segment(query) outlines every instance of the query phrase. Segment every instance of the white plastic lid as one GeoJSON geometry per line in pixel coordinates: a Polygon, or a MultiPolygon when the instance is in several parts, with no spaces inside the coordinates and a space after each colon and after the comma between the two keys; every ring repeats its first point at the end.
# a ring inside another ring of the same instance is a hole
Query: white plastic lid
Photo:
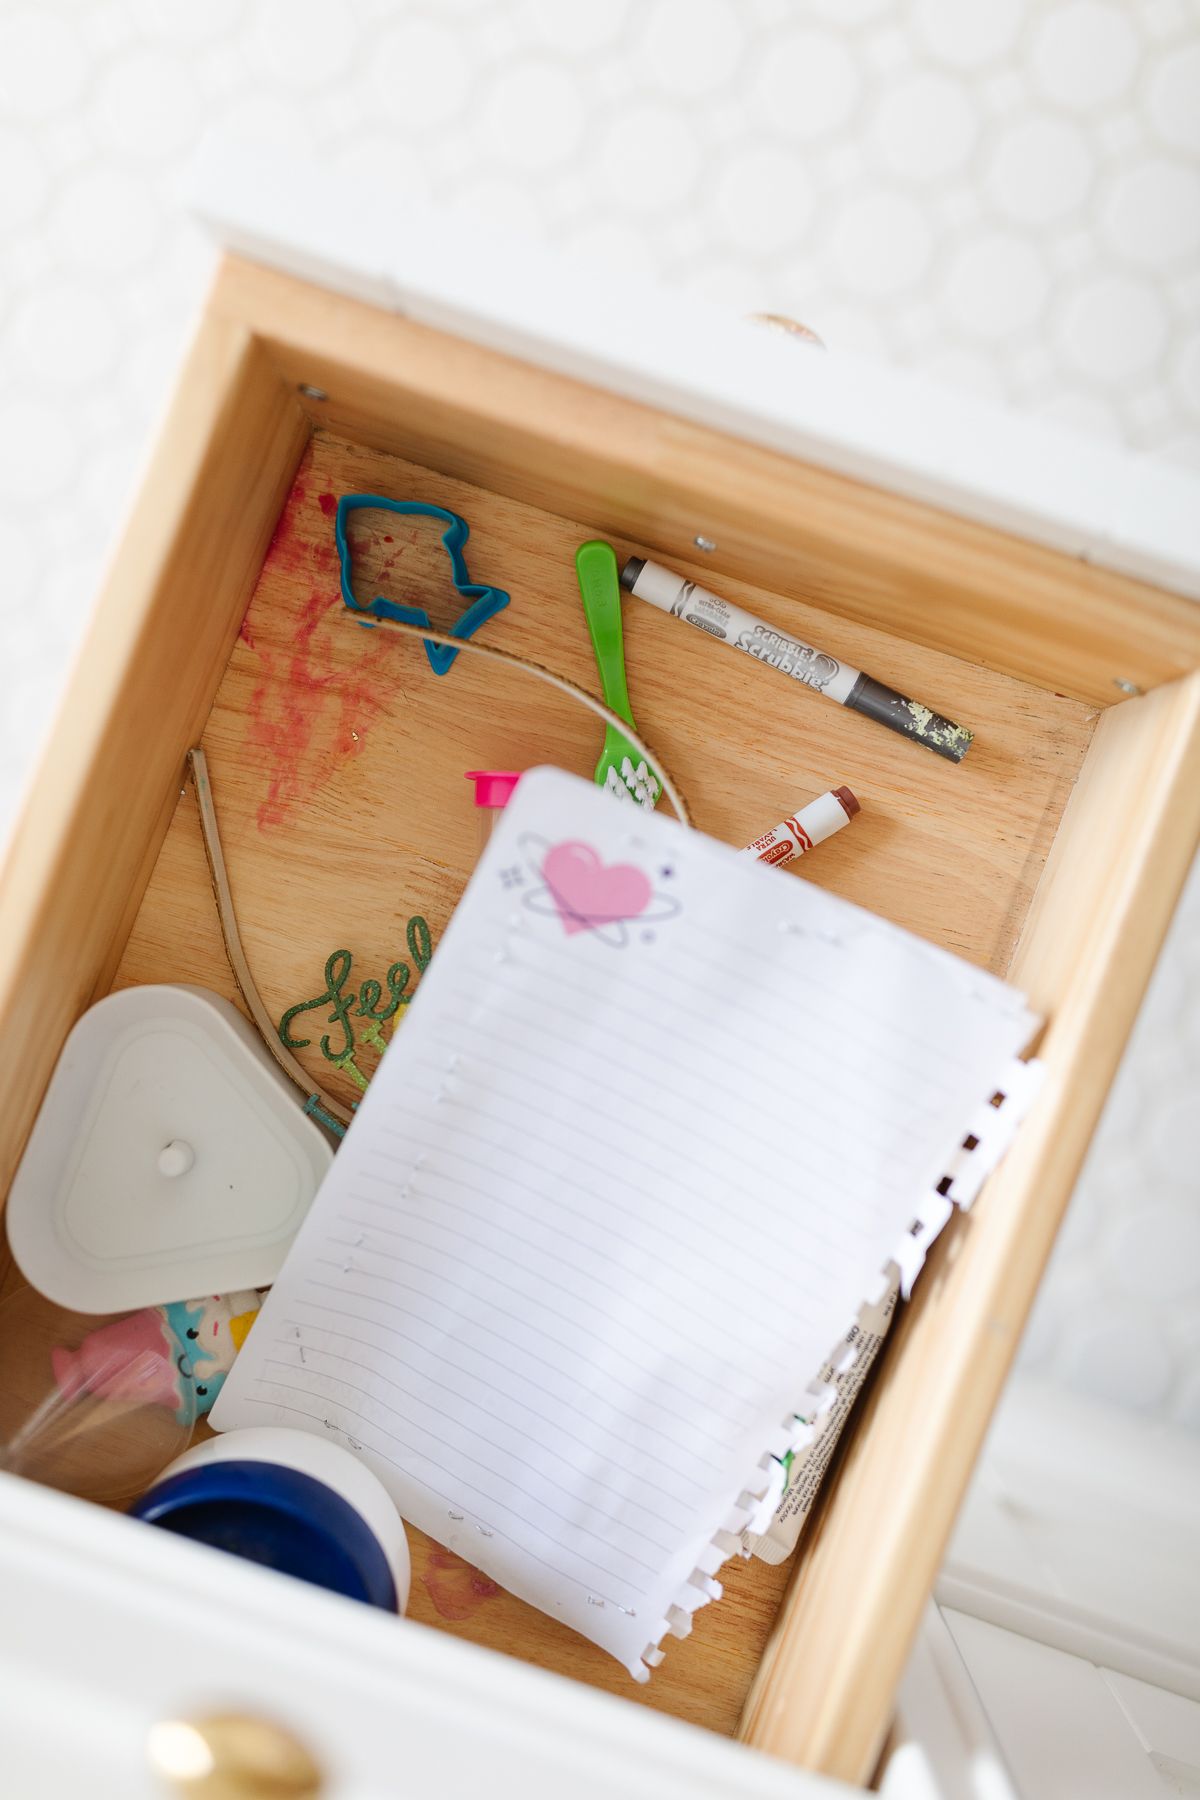
{"type": "Polygon", "coordinates": [[[159,984],[125,989],[99,1002],[80,1019],[66,1041],[11,1190],[7,1215],[11,1249],[26,1279],[53,1301],[82,1312],[116,1312],[271,1283],[332,1160],[332,1150],[251,1026],[230,1003],[202,988],[159,984]]]}

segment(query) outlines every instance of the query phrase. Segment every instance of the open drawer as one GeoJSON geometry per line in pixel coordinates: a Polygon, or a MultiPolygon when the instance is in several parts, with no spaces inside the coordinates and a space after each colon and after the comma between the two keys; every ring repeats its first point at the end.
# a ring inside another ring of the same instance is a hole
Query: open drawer
{"type": "MultiPolygon", "coordinates": [[[[417,645],[355,628],[340,605],[331,513],[339,493],[365,491],[444,504],[469,519],[473,575],[512,592],[486,638],[595,689],[571,557],[585,537],[659,559],[923,698],[977,733],[961,767],[776,683],[645,608],[626,609],[627,654],[637,713],[708,833],[738,843],[840,780],[863,798],[863,818],[804,864],[804,875],[1017,982],[1050,1021],[1040,1049],[1048,1074],[1036,1108],[973,1212],[947,1228],[890,1343],[792,1565],[727,1565],[727,1594],[642,1689],[591,1645],[512,1599],[415,1534],[412,1617],[856,1782],[867,1777],[886,1730],[893,1691],[980,1443],[1200,830],[1200,609],[1181,596],[410,320],[243,260],[224,262],[11,851],[1,905],[0,1024],[12,1074],[0,1129],[0,1189],[10,1181],[65,1035],[86,1005],[117,985],[193,981],[238,999],[221,940],[184,756],[194,742],[206,747],[242,936],[272,1014],[321,991],[326,957],[344,944],[367,975],[402,955],[408,918],[424,914],[437,940],[475,857],[463,770],[553,762],[586,774],[598,737],[583,711],[476,657],[436,680],[417,645]]],[[[430,526],[397,536],[385,523],[361,542],[363,583],[447,617],[440,551],[430,526]]],[[[355,1089],[318,1059],[312,1072],[348,1101],[355,1089]]]]}

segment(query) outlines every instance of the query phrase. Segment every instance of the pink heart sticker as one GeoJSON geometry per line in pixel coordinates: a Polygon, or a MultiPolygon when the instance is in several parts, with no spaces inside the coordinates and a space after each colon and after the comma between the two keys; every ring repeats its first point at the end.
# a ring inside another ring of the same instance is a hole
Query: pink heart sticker
{"type": "Polygon", "coordinates": [[[595,849],[581,842],[568,841],[553,846],[544,857],[542,873],[566,933],[571,936],[581,931],[637,917],[646,909],[652,897],[651,883],[641,870],[630,864],[604,864],[595,849]]]}

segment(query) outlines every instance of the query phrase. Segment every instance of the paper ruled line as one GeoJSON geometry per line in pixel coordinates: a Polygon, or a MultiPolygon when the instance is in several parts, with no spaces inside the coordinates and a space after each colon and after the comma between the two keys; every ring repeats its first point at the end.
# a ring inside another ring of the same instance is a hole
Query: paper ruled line
{"type": "MultiPolygon", "coordinates": [[[[581,1356],[585,1354],[563,1337],[498,1304],[469,1285],[454,1281],[439,1270],[401,1256],[386,1258],[449,1289],[469,1296],[474,1302],[538,1335],[557,1348],[581,1356]]],[[[671,1406],[648,1395],[644,1388],[623,1379],[606,1370],[603,1378],[639,1396],[642,1403],[651,1405],[676,1422],[688,1416],[676,1406],[671,1406]]],[[[695,1406],[702,1406],[705,1418],[728,1417],[665,1376],[657,1375],[654,1379],[695,1406]]],[[[604,1344],[604,1337],[555,1309],[546,1307],[543,1302],[540,1311],[580,1332],[594,1342],[604,1344]]],[[[353,1273],[365,1280],[410,1287],[391,1273],[379,1274],[355,1265],[353,1273]]],[[[693,1421],[691,1427],[696,1434],[718,1445],[724,1445],[726,1438],[693,1421]]],[[[347,1274],[343,1260],[318,1257],[314,1259],[316,1266],[333,1268],[347,1274]]],[[[622,1361],[637,1368],[637,1358],[610,1344],[608,1354],[620,1356],[622,1361]]],[[[530,1301],[530,1296],[499,1282],[493,1274],[488,1280],[530,1301]]],[[[417,1286],[413,1292],[428,1291],[417,1286]]],[[[453,1259],[462,1267],[462,1259],[453,1259]]]]}
{"type": "MultiPolygon", "coordinates": [[[[770,1076],[758,1079],[752,1088],[738,1081],[737,1063],[727,1063],[721,1070],[721,1086],[733,1098],[762,1109],[766,1094],[773,1093],[779,1106],[792,1107],[805,1074],[800,1060],[820,1061],[801,1035],[808,1021],[794,1018],[791,1033],[781,1045],[780,1059],[795,1066],[791,1081],[779,1081],[770,1076]]],[[[669,1077],[679,1066],[678,1058],[669,1068],[655,1055],[634,1042],[622,1046],[620,1070],[634,1076],[650,1102],[665,1096],[694,1107],[695,1089],[680,1088],[669,1077]]],[[[545,1042],[579,1053],[579,1038],[566,1031],[554,1031],[540,1014],[532,1024],[515,1017],[515,1005],[528,997],[512,985],[510,1001],[503,1016],[504,1041],[524,1050],[527,1045],[507,1035],[515,1024],[535,1034],[535,1049],[545,1042]]],[[[462,990],[448,996],[443,1010],[442,1036],[455,1032],[473,1043],[482,1032],[494,1041],[498,1033],[483,1019],[470,1017],[469,992],[462,990]],[[459,1014],[451,1010],[453,1001],[468,1002],[459,1014]]],[[[882,1108],[864,1123],[869,1136],[876,1119],[907,1136],[918,1136],[911,1107],[893,1114],[882,1108]]],[[[611,1083],[601,1083],[624,1099],[624,1092],[611,1083]]],[[[611,1061],[597,1065],[592,1065],[611,1070],[611,1061]]],[[[856,1080],[862,1080],[862,1070],[856,1072],[856,1080]]]]}
{"type": "MultiPolygon", "coordinates": [[[[732,1192],[783,1216],[793,1216],[786,1204],[774,1200],[773,1190],[810,1173],[814,1154],[827,1164],[826,1183],[840,1189],[857,1173],[865,1183],[876,1177],[874,1166],[863,1169],[843,1136],[837,1143],[825,1144],[811,1130],[805,1135],[803,1163],[797,1164],[795,1142],[788,1143],[771,1120],[769,1134],[760,1114],[753,1139],[745,1139],[735,1154],[714,1133],[692,1126],[687,1141],[730,1158],[737,1170],[736,1176],[724,1177],[732,1192]],[[776,1158],[764,1162],[755,1150],[768,1135],[776,1147],[776,1158]],[[760,1178],[757,1188],[744,1180],[747,1170],[760,1178]],[[787,1159],[781,1173],[780,1156],[787,1159]]],[[[662,1140],[661,1124],[656,1126],[666,1090],[660,1085],[650,1090],[652,1100],[620,1088],[585,1069],[574,1069],[530,1046],[508,1039],[509,1056],[485,1055],[477,1045],[482,1032],[477,1029],[469,1051],[463,1053],[462,1081],[474,1066],[501,1072],[519,1085],[530,1085],[539,1070],[552,1069],[557,1083],[565,1077],[583,1084],[589,1098],[599,1091],[615,1095],[620,1102],[623,1126],[638,1129],[642,1138],[658,1145],[662,1140]],[[643,1128],[636,1125],[638,1113],[652,1122],[643,1128]]],[[[829,1232],[817,1230],[810,1234],[815,1240],[841,1249],[829,1232]]],[[[520,1095],[510,1096],[508,1087],[496,1090],[524,1105],[520,1095]]],[[[438,1032],[443,1043],[451,1037],[449,1027],[438,1032]]],[[[692,1166],[703,1166],[702,1158],[690,1158],[692,1166]]]]}
{"type": "MultiPolygon", "coordinates": [[[[684,1212],[694,1229],[696,1222],[697,1187],[685,1184],[678,1170],[642,1159],[636,1165],[641,1172],[684,1191],[688,1200],[675,1210],[684,1212]]],[[[548,1142],[537,1136],[527,1122],[531,1113],[538,1118],[538,1111],[517,1095],[498,1089],[489,1091],[489,1097],[500,1101],[509,1115],[517,1115],[512,1127],[518,1130],[522,1141],[548,1142]]],[[[740,1222],[744,1233],[747,1218],[758,1222],[756,1196],[748,1189],[733,1186],[717,1174],[710,1178],[721,1190],[722,1216],[735,1217],[734,1201],[741,1198],[748,1210],[740,1222]]],[[[804,1288],[819,1292],[819,1278],[832,1279],[836,1273],[828,1257],[821,1257],[808,1248],[803,1269],[794,1278],[804,1288]]],[[[478,1118],[496,1123],[510,1123],[510,1119],[483,1106],[479,1099],[469,1102],[465,1096],[445,1094],[442,1112],[466,1110],[478,1118]]],[[[606,1148],[604,1137],[575,1120],[571,1131],[602,1151],[606,1148]]],[[[688,1152],[680,1150],[677,1163],[704,1178],[710,1172],[688,1152]]],[[[826,1205],[834,1199],[845,1207],[850,1183],[828,1185],[826,1205]]],[[[806,1214],[800,1196],[796,1196],[795,1232],[799,1235],[806,1214]]],[[[626,1183],[625,1164],[608,1172],[614,1184],[626,1183]]],[[[662,1197],[662,1187],[655,1190],[640,1189],[656,1204],[662,1197]]],[[[430,1149],[443,1147],[432,1136],[425,1141],[430,1149]]],[[[874,1214],[878,1209],[868,1202],[863,1205],[874,1214]]],[[[628,1133],[637,1129],[629,1122],[625,1128],[628,1133]]],[[[570,1173],[560,1179],[572,1180],[570,1173]]]]}
{"type": "MultiPolygon", "coordinates": [[[[730,1280],[746,1290],[758,1302],[767,1297],[781,1304],[791,1292],[791,1285],[775,1278],[771,1270],[763,1269],[759,1281],[752,1280],[733,1267],[727,1254],[723,1262],[689,1245],[690,1261],[701,1261],[723,1280],[715,1286],[701,1279],[694,1269],[685,1269],[667,1253],[680,1250],[680,1226],[652,1221],[646,1210],[624,1205],[609,1191],[602,1193],[575,1173],[571,1182],[571,1192],[594,1204],[591,1212],[570,1207],[563,1195],[564,1172],[529,1155],[527,1144],[534,1141],[550,1148],[546,1139],[528,1139],[520,1151],[524,1192],[584,1225],[594,1226],[612,1210],[657,1238],[653,1255],[660,1270],[686,1278],[711,1300],[726,1304],[730,1280]],[[529,1181],[531,1169],[549,1177],[558,1185],[553,1196],[529,1181]]],[[[460,1148],[463,1140],[500,1154],[514,1154],[513,1146],[504,1146],[461,1121],[457,1124],[453,1144],[441,1147],[441,1154],[487,1174],[495,1174],[495,1161],[471,1156],[460,1148]]],[[[382,1162],[388,1173],[376,1175],[360,1168],[359,1178],[396,1185],[395,1158],[367,1149],[363,1160],[382,1162]]],[[[711,1230],[697,1219],[695,1206],[676,1206],[661,1200],[662,1208],[688,1225],[711,1230]]],[[[715,1234],[725,1249],[753,1264],[755,1252],[742,1241],[715,1234]]],[[[377,1124],[378,1135],[399,1143],[412,1143],[412,1137],[385,1124],[377,1124]]],[[[622,1186],[654,1203],[660,1196],[633,1183],[625,1176],[622,1186]]],[[[392,1106],[393,1115],[407,1110],[401,1103],[392,1106]]]]}
{"type": "MultiPolygon", "coordinates": [[[[801,1017],[823,1024],[840,1034],[841,1019],[824,1014],[812,1001],[817,994],[836,995],[836,987],[821,982],[815,967],[798,969],[779,958],[768,962],[770,983],[754,983],[744,969],[725,964],[701,966],[704,979],[730,979],[732,990],[729,1001],[744,1014],[747,991],[757,990],[761,1001],[755,1012],[761,1024],[769,1024],[785,1036],[794,1033],[801,1017]],[[785,980],[796,989],[792,1001],[781,1000],[781,985],[785,980]]],[[[639,964],[636,982],[619,967],[606,970],[606,999],[614,988],[649,997],[671,1008],[672,1014],[711,1027],[714,1008],[703,1010],[689,1004],[697,988],[695,965],[684,973],[661,961],[639,964]],[[655,978],[674,981],[684,993],[664,993],[655,978]]],[[[569,946],[522,935],[521,948],[559,964],[554,977],[556,986],[590,995],[593,990],[585,983],[562,974],[562,966],[569,964],[577,978],[581,972],[569,946]]],[[[905,1053],[954,1064],[935,1038],[911,1034],[894,1020],[888,1023],[888,1046],[900,1046],[905,1053]]],[[[475,960],[468,968],[477,981],[485,976],[502,988],[506,984],[503,971],[494,964],[486,970],[475,960]]],[[[872,1080],[880,1093],[889,1092],[903,1100],[905,1091],[889,1081],[894,1065],[872,1080]]],[[[723,1019],[722,1031],[756,1053],[760,1045],[723,1019]]],[[[861,1078],[863,1066],[858,1061],[848,1067],[861,1078]]],[[[515,951],[510,951],[511,966],[521,966],[515,951]]],[[[863,1047],[870,1053],[876,1053],[868,1038],[863,1047]]],[[[635,1010],[633,1017],[645,1016],[635,1010]]]]}
{"type": "MultiPolygon", "coordinates": [[[[442,1111],[463,1110],[470,1117],[518,1131],[519,1146],[496,1146],[499,1152],[524,1158],[524,1145],[531,1143],[562,1150],[527,1123],[529,1107],[505,1094],[497,1095],[511,1111],[522,1114],[520,1125],[486,1107],[478,1100],[469,1104],[464,1099],[446,1095],[442,1111]]],[[[703,1228],[730,1250],[753,1263],[754,1253],[744,1239],[720,1232],[697,1216],[697,1191],[684,1185],[674,1170],[642,1162],[636,1165],[641,1172],[683,1191],[686,1199],[671,1208],[687,1222],[687,1229],[703,1228]]],[[[613,1183],[639,1193],[653,1205],[666,1204],[661,1186],[653,1189],[632,1180],[625,1166],[612,1176],[613,1183]]],[[[796,1282],[815,1293],[821,1291],[811,1276],[831,1271],[810,1255],[789,1286],[794,1294],[796,1282]]],[[[427,1125],[424,1112],[407,1101],[393,1109],[416,1119],[431,1134],[423,1140],[427,1148],[452,1152],[452,1144],[442,1144],[427,1125]]],[[[456,1119],[455,1131],[473,1135],[469,1125],[456,1119]]],[[[726,1198],[721,1205],[721,1217],[733,1217],[726,1198]]],[[[571,1182],[574,1176],[561,1170],[557,1179],[571,1182]]],[[[599,1148],[604,1146],[604,1140],[594,1134],[588,1134],[599,1148]]],[[[577,1122],[572,1129],[581,1135],[585,1128],[577,1122]]]]}
{"type": "MultiPolygon", "coordinates": [[[[642,1423],[640,1427],[664,1445],[669,1446],[688,1458],[693,1466],[716,1471],[718,1465],[707,1461],[697,1453],[694,1445],[683,1442],[664,1430],[660,1424],[642,1423]]],[[[446,1307],[429,1296],[426,1290],[392,1280],[389,1285],[429,1300],[451,1316],[464,1320],[474,1327],[509,1345],[511,1339],[484,1324],[475,1317],[446,1307]]],[[[353,1296],[357,1291],[344,1285],[319,1281],[309,1275],[307,1283],[344,1296],[353,1296]]],[[[358,1298],[370,1304],[405,1312],[405,1308],[398,1303],[376,1295],[358,1294],[358,1298]]],[[[552,1362],[521,1346],[519,1353],[546,1368],[563,1373],[561,1364],[552,1362]]],[[[635,1414],[620,1414],[617,1408],[610,1408],[616,1416],[624,1416],[630,1424],[638,1424],[635,1414]]],[[[583,1392],[589,1391],[588,1386],[577,1378],[563,1376],[576,1381],[583,1392]]],[[[596,1383],[593,1378],[590,1391],[594,1391],[596,1383]]]]}
{"type": "MultiPolygon", "coordinates": [[[[556,1575],[572,1582],[585,1591],[590,1586],[577,1575],[533,1551],[523,1539],[501,1529],[493,1524],[492,1529],[522,1550],[526,1554],[556,1575]]],[[[246,1396],[249,1404],[285,1411],[300,1417],[306,1417],[325,1426],[327,1421],[321,1413],[258,1396],[246,1396]]],[[[452,1506],[462,1500],[458,1490],[461,1485],[470,1486],[469,1482],[464,1484],[453,1478],[455,1490],[454,1495],[448,1495],[411,1470],[405,1469],[405,1475],[452,1506]]],[[[342,1407],[380,1435],[404,1449],[411,1448],[391,1433],[379,1426],[366,1415],[359,1413],[348,1407],[342,1407]]],[[[574,1561],[588,1562],[587,1558],[579,1556],[571,1546],[559,1546],[567,1548],[574,1561]]],[[[619,1607],[622,1603],[610,1593],[601,1595],[612,1604],[619,1607]]],[[[297,1389],[289,1389],[310,1398],[314,1397],[308,1389],[302,1387],[297,1389]]],[[[641,1598],[644,1591],[630,1588],[629,1593],[634,1597],[641,1598]]],[[[288,1388],[288,1384],[275,1383],[275,1386],[288,1388]]],[[[556,1544],[559,1540],[549,1539],[556,1544]]],[[[421,1453],[412,1451],[416,1456],[421,1453]]],[[[442,1466],[434,1463],[435,1468],[442,1466]]],[[[423,1457],[423,1461],[432,1461],[423,1457]]],[[[381,1455],[386,1453],[375,1451],[381,1455]]],[[[447,1475],[451,1472],[443,1470],[447,1475]]]]}
{"type": "MultiPolygon", "coordinates": [[[[381,1406],[406,1426],[500,1480],[559,1519],[571,1525],[652,1574],[655,1566],[550,1504],[539,1490],[524,1486],[503,1471],[440,1435],[369,1388],[290,1357],[266,1356],[263,1364],[268,1367],[282,1367],[293,1373],[303,1368],[310,1376],[323,1378],[381,1406]]],[[[453,1415],[441,1413],[390,1377],[370,1365],[318,1347],[312,1353],[359,1370],[395,1389],[447,1422],[460,1423],[453,1415]]],[[[579,1498],[570,1487],[539,1470],[538,1466],[472,1426],[469,1430],[473,1441],[501,1451],[507,1460],[539,1476],[540,1482],[567,1496],[579,1498]]],[[[586,1508],[620,1530],[635,1531],[618,1517],[587,1501],[586,1508]]],[[[642,1545],[669,1554],[669,1546],[662,1544],[646,1531],[637,1534],[642,1545]]],[[[290,1348],[286,1340],[276,1341],[276,1349],[290,1348]]],[[[656,1523],[666,1523],[657,1515],[653,1515],[656,1523]]]]}
{"type": "MultiPolygon", "coordinates": [[[[771,1064],[805,1063],[809,1078],[825,1082],[829,1062],[839,1066],[859,1085],[866,1077],[862,1061],[850,1061],[838,1054],[831,1039],[842,1034],[836,1023],[808,1006],[808,995],[801,990],[795,995],[789,1020],[775,1028],[775,1056],[764,1060],[765,1031],[756,1042],[723,1017],[718,1028],[714,1006],[705,1011],[677,1003],[669,994],[654,995],[662,1006],[671,1008],[689,1028],[700,1027],[705,1037],[720,1039],[727,1057],[738,1047],[753,1054],[758,1088],[773,1092],[782,1104],[794,1101],[794,1090],[778,1082],[771,1064]],[[820,1036],[820,1056],[813,1048],[820,1036]]],[[[528,962],[511,952],[502,968],[473,965],[464,975],[478,983],[487,974],[492,985],[509,994],[523,991],[514,977],[535,972],[537,952],[531,949],[528,962]]],[[[904,1110],[890,1119],[892,1126],[909,1133],[908,1117],[933,1112],[933,1107],[905,1101],[903,1089],[872,1072],[870,1076],[875,1104],[882,1108],[886,1097],[904,1110]]],[[[614,998],[614,991],[628,988],[634,993],[640,991],[617,974],[606,984],[604,1007],[628,1027],[639,1019],[638,1004],[624,1005],[614,998]]],[[[558,995],[590,996],[590,989],[555,972],[553,979],[556,992],[555,1002],[543,1002],[543,1009],[569,1021],[574,1015],[558,1002],[558,995]]],[[[913,1054],[906,1043],[891,1040],[876,1047],[865,1035],[857,1047],[860,1059],[871,1053],[894,1068],[895,1060],[913,1054]]],[[[795,1076],[798,1082],[804,1072],[798,1065],[795,1076]]],[[[465,997],[470,991],[465,985],[459,990],[465,997]]]]}
{"type": "MultiPolygon", "coordinates": [[[[569,1552],[578,1560],[623,1583],[629,1581],[629,1577],[557,1536],[502,1499],[494,1490],[484,1487],[455,1471],[420,1447],[398,1436],[371,1415],[353,1407],[339,1395],[328,1395],[339,1408],[373,1427],[400,1447],[449,1476],[460,1486],[480,1494],[492,1509],[497,1507],[519,1521],[529,1532],[569,1552]]],[[[653,1573],[653,1566],[630,1555],[581,1524],[474,1458],[463,1458],[532,1501],[552,1516],[572,1527],[573,1531],[591,1537],[626,1560],[653,1573]]],[[[406,1425],[413,1423],[374,1394],[353,1384],[314,1372],[308,1380],[323,1380],[366,1399],[406,1425]]],[[[278,1387],[314,1398],[321,1396],[311,1385],[296,1386],[272,1377],[259,1376],[260,1385],[278,1387]]],[[[457,1448],[418,1426],[421,1435],[460,1456],[457,1448]]]]}
{"type": "MultiPolygon", "coordinates": [[[[621,1276],[660,1294],[662,1290],[662,1272],[664,1265],[708,1298],[724,1303],[726,1294],[698,1281],[693,1273],[659,1261],[650,1262],[649,1272],[638,1270],[589,1241],[580,1240],[577,1229],[578,1221],[594,1225],[595,1221],[565,1206],[557,1195],[552,1203],[576,1222],[576,1230],[551,1221],[515,1204],[512,1199],[478,1182],[451,1175],[444,1169],[424,1169],[421,1180],[456,1188],[484,1200],[493,1209],[500,1207],[538,1225],[541,1231],[548,1232],[585,1251],[589,1258],[608,1264],[621,1276]]],[[[366,1174],[366,1179],[389,1187],[388,1197],[354,1194],[360,1203],[390,1210],[404,1201],[405,1195],[396,1187],[394,1177],[366,1174]]],[[[499,1228],[493,1212],[480,1212],[439,1195],[439,1206],[450,1207],[477,1222],[499,1228]]],[[[494,1174],[493,1167],[465,1156],[456,1144],[452,1153],[455,1159],[494,1174]]],[[[507,1234],[516,1242],[532,1245],[534,1241],[505,1227],[507,1234]]],[[[766,1334],[756,1330],[750,1346],[766,1342],[766,1334]]],[[[681,1307],[690,1303],[676,1300],[681,1307]]]]}
{"type": "MultiPolygon", "coordinates": [[[[679,1222],[674,1228],[678,1242],[683,1233],[701,1230],[722,1246],[726,1260],[709,1255],[694,1243],[689,1243],[689,1255],[728,1279],[733,1272],[728,1258],[733,1255],[753,1269],[757,1258],[752,1246],[728,1233],[722,1233],[700,1218],[690,1196],[683,1204],[670,1202],[662,1193],[639,1184],[624,1171],[619,1186],[670,1213],[679,1222]]],[[[564,1173],[529,1154],[530,1144],[562,1153],[559,1147],[540,1134],[524,1130],[520,1147],[501,1145],[496,1139],[478,1131],[473,1124],[461,1120],[456,1123],[455,1143],[444,1146],[444,1153],[470,1162],[454,1146],[461,1138],[501,1154],[519,1155],[524,1168],[537,1170],[561,1184],[565,1179],[564,1173]]],[[[601,1194],[577,1175],[572,1177],[572,1190],[589,1196],[603,1208],[618,1211],[636,1221],[635,1209],[623,1205],[612,1193],[601,1194]]],[[[425,1111],[406,1098],[392,1103],[391,1115],[407,1117],[424,1128],[427,1124],[425,1111]]],[[[773,1287],[772,1272],[763,1270],[760,1284],[741,1276],[735,1277],[752,1293],[762,1294],[773,1287]]],[[[376,1126],[377,1135],[403,1145],[412,1141],[412,1135],[381,1123],[376,1126]]],[[[781,1283],[774,1297],[781,1303],[792,1287],[781,1283]]],[[[476,1120],[485,1122],[493,1116],[476,1109],[476,1120]]],[[[723,1294],[719,1289],[715,1297],[728,1300],[727,1288],[723,1294]]],[[[531,1191],[527,1180],[524,1191],[531,1191]]]]}
{"type": "MultiPolygon", "coordinates": [[[[560,1451],[564,1439],[594,1454],[595,1442],[580,1437],[546,1414],[537,1411],[517,1394],[448,1359],[443,1352],[439,1354],[438,1367],[463,1372],[473,1387],[485,1389],[550,1427],[554,1442],[550,1445],[518,1426],[509,1426],[531,1442],[560,1451]]],[[[316,1327],[321,1334],[368,1349],[376,1356],[383,1356],[422,1378],[424,1382],[454,1395],[476,1410],[485,1410],[480,1402],[430,1375],[428,1371],[377,1342],[350,1333],[341,1328],[316,1327]]],[[[653,1492],[678,1505],[682,1496],[656,1485],[642,1469],[634,1469],[608,1455],[612,1469],[627,1474],[640,1490],[653,1492]]],[[[636,1506],[675,1528],[683,1522],[663,1516],[661,1509],[643,1507],[634,1494],[610,1485],[590,1470],[579,1470],[591,1484],[604,1487],[629,1505],[636,1506]]],[[[356,1313],[315,1302],[305,1302],[310,1307],[363,1324],[373,1324],[356,1313]]],[[[291,1319],[283,1321],[295,1329],[297,1337],[276,1339],[276,1345],[304,1347],[304,1323],[291,1319]]],[[[424,1349],[417,1340],[382,1324],[377,1328],[424,1349]]],[[[690,1494],[696,1493],[696,1483],[686,1482],[690,1494]]]]}
{"type": "MultiPolygon", "coordinates": [[[[662,1351],[663,1342],[617,1318],[586,1296],[560,1282],[538,1274],[535,1278],[535,1286],[540,1289],[550,1287],[556,1292],[593,1309],[601,1322],[606,1322],[632,1341],[662,1351]]],[[[398,1230],[395,1225],[386,1226],[346,1214],[345,1221],[350,1226],[360,1226],[387,1236],[444,1254],[460,1266],[471,1267],[471,1259],[445,1250],[443,1246],[430,1243],[427,1239],[398,1230]]],[[[647,1311],[640,1315],[652,1324],[656,1323],[678,1344],[688,1344],[708,1362],[712,1345],[682,1331],[678,1326],[647,1311]]],[[[439,1219],[429,1218],[405,1208],[404,1215],[471,1246],[479,1241],[471,1235],[439,1219]]],[[[706,1372],[703,1379],[704,1387],[726,1393],[744,1409],[748,1398],[746,1391],[733,1389],[717,1375],[706,1372]]],[[[527,1263],[489,1244],[487,1252],[490,1260],[497,1259],[518,1269],[528,1270],[527,1263]]],[[[566,1263],[554,1253],[529,1243],[529,1248],[547,1260],[575,1270],[585,1281],[595,1279],[572,1264],[566,1263]]],[[[683,1348],[666,1351],[672,1361],[693,1367],[683,1348]]],[[[351,1249],[359,1248],[355,1240],[330,1236],[326,1241],[351,1249]]],[[[552,1308],[553,1315],[578,1325],[578,1318],[552,1308]]],[[[622,1291],[609,1282],[597,1283],[621,1299],[622,1291]]],[[[374,1253],[390,1260],[406,1260],[374,1247],[374,1253]]],[[[680,1390],[694,1401],[704,1398],[685,1388],[680,1390]]],[[[526,1290],[505,1283],[513,1293],[525,1294],[526,1290]]],[[[635,1353],[628,1358],[636,1366],[640,1366],[640,1358],[635,1353]]],[[[596,1334],[601,1341],[607,1341],[602,1331],[596,1334]]]]}

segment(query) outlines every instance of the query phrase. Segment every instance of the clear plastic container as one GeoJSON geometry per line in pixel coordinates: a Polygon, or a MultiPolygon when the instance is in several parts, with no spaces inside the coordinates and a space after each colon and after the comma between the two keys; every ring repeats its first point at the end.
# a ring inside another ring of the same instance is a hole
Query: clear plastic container
{"type": "Polygon", "coordinates": [[[94,1500],[113,1504],[140,1493],[187,1446],[197,1414],[195,1385],[182,1366],[183,1354],[162,1308],[117,1316],[74,1313],[56,1305],[31,1288],[23,1288],[0,1304],[0,1364],[5,1370],[0,1389],[0,1469],[94,1500]]]}

